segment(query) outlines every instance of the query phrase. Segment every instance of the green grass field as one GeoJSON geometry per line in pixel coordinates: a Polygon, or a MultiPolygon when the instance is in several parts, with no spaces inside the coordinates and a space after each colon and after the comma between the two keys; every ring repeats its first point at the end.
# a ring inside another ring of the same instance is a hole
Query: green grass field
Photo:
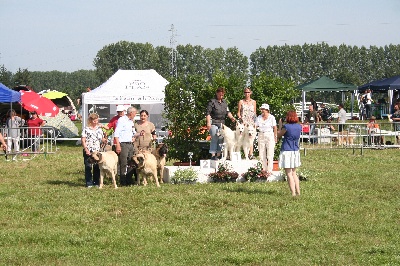
{"type": "Polygon", "coordinates": [[[102,190],[84,187],[83,166],[80,147],[64,142],[55,155],[40,156],[30,161],[7,162],[0,156],[1,174],[0,181],[0,265],[400,265],[400,182],[397,168],[400,150],[364,150],[364,156],[357,152],[354,156],[351,150],[310,150],[302,159],[303,167],[311,174],[308,181],[301,182],[302,196],[292,199],[286,182],[262,183],[226,183],[183,185],[164,184],[160,189],[153,186],[112,188],[111,180],[106,180],[106,187],[102,190]]]}

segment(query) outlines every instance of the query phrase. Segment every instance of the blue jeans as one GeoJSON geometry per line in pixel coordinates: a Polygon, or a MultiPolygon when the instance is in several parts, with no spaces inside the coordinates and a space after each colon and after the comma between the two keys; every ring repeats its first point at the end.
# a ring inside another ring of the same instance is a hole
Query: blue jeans
{"type": "MultiPolygon", "coordinates": [[[[313,135],[315,135],[315,127],[316,127],[315,123],[311,123],[310,126],[310,130],[309,132],[310,136],[313,135]]],[[[316,143],[317,141],[318,140],[314,137],[310,137],[310,143],[316,143]]]]}
{"type": "Polygon", "coordinates": [[[100,171],[98,164],[93,164],[93,165],[88,162],[88,158],[91,157],[86,154],[85,150],[83,150],[84,165],[85,171],[85,180],[86,186],[88,186],[99,185],[100,171]],[[93,173],[92,175],[92,171],[93,169],[93,173]]]}
{"type": "Polygon", "coordinates": [[[209,153],[213,154],[220,153],[221,153],[221,147],[222,146],[218,145],[223,143],[223,137],[217,135],[217,132],[220,127],[216,125],[211,125],[210,131],[209,131],[211,138],[209,153]]]}

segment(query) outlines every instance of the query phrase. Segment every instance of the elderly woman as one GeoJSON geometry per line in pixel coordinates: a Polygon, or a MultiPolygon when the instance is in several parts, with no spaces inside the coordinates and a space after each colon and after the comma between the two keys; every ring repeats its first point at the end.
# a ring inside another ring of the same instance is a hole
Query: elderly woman
{"type": "Polygon", "coordinates": [[[273,169],[273,161],[274,151],[275,145],[277,141],[277,125],[275,117],[270,113],[270,108],[268,104],[264,103],[260,107],[262,114],[257,117],[255,124],[258,129],[259,129],[258,142],[259,155],[263,166],[263,170],[271,173],[273,169]]]}
{"type": "Polygon", "coordinates": [[[93,113],[88,116],[88,125],[83,129],[82,134],[81,141],[83,149],[83,153],[85,172],[85,177],[86,187],[98,186],[99,182],[100,174],[100,170],[98,165],[96,164],[93,165],[88,162],[88,159],[93,151],[100,151],[101,143],[107,141],[101,127],[103,127],[99,123],[99,118],[98,114],[93,113]]]}
{"type": "Polygon", "coordinates": [[[152,122],[148,121],[149,113],[145,110],[141,110],[140,113],[140,119],[134,126],[136,131],[135,140],[135,147],[136,151],[139,149],[146,149],[152,146],[152,141],[157,139],[157,137],[155,129],[155,125],[152,122]]]}
{"type": "Polygon", "coordinates": [[[284,168],[287,176],[287,179],[292,196],[300,195],[300,185],[299,178],[296,172],[296,168],[301,165],[300,158],[299,146],[299,142],[301,131],[301,126],[298,122],[298,117],[296,111],[288,111],[286,118],[286,124],[282,126],[282,120],[279,121],[279,127],[278,136],[279,138],[284,137],[282,142],[280,154],[279,159],[279,167],[284,168]]]}

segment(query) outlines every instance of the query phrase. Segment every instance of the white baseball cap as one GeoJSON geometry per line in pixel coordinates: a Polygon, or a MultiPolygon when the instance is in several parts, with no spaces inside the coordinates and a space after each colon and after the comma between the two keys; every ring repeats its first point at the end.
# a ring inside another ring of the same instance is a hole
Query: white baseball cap
{"type": "Polygon", "coordinates": [[[261,109],[271,110],[269,108],[269,105],[265,103],[263,103],[260,108],[261,109]]]}
{"type": "Polygon", "coordinates": [[[122,105],[117,105],[117,107],[116,111],[118,112],[125,111],[125,107],[122,105]]]}

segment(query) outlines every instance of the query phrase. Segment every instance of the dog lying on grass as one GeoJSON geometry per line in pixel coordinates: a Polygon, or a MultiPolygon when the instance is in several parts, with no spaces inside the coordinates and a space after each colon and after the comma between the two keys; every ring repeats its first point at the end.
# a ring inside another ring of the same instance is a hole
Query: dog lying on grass
{"type": "Polygon", "coordinates": [[[112,181],[115,189],[116,187],[117,189],[116,178],[118,167],[118,158],[117,154],[113,151],[108,151],[106,152],[92,152],[91,155],[88,160],[91,164],[95,164],[96,162],[99,166],[100,172],[100,181],[99,188],[101,189],[103,186],[104,176],[110,176],[112,179],[112,181]]]}
{"type": "Polygon", "coordinates": [[[154,179],[158,188],[160,185],[157,176],[157,160],[156,158],[150,151],[146,150],[139,150],[132,158],[132,160],[136,166],[138,178],[137,183],[139,186],[142,179],[144,187],[148,184],[147,179],[148,176],[152,181],[154,179]]]}
{"type": "Polygon", "coordinates": [[[157,143],[156,149],[153,149],[152,154],[156,157],[157,163],[157,169],[159,172],[159,182],[162,183],[163,183],[164,171],[164,169],[166,161],[166,156],[168,152],[168,149],[167,144],[163,143],[159,143],[158,145],[157,143]]]}

